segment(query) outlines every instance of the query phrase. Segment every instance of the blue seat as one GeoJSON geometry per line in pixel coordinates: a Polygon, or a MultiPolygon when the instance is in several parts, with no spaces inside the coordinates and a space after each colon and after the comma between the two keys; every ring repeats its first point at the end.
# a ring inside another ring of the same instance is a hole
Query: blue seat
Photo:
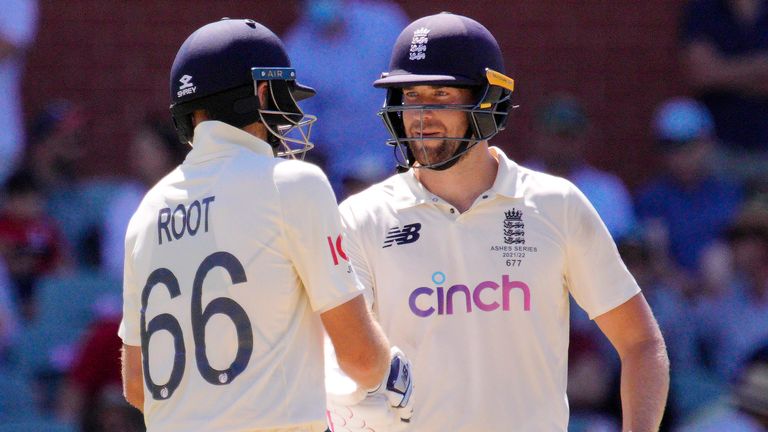
{"type": "Polygon", "coordinates": [[[22,420],[26,418],[35,417],[39,416],[34,396],[32,383],[10,370],[2,369],[0,372],[0,425],[5,425],[8,421],[22,420]]]}
{"type": "Polygon", "coordinates": [[[74,332],[64,324],[59,327],[53,326],[35,326],[24,330],[15,349],[15,354],[11,363],[17,375],[33,378],[43,375],[62,373],[66,370],[69,361],[74,355],[81,333],[74,332]]]}
{"type": "Polygon", "coordinates": [[[48,327],[65,326],[78,334],[85,330],[94,319],[94,306],[97,300],[104,296],[113,296],[119,301],[121,294],[121,283],[101,272],[93,271],[81,271],[73,275],[45,277],[38,282],[37,287],[36,302],[37,312],[32,326],[48,327]]]}
{"type": "Polygon", "coordinates": [[[29,419],[5,423],[6,422],[0,423],[0,432],[77,432],[76,426],[63,423],[48,419],[38,417],[29,419]]]}

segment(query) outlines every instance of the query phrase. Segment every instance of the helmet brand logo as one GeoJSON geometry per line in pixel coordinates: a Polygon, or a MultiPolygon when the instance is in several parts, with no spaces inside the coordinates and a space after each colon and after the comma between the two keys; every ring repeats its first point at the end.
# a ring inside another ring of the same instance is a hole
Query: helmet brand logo
{"type": "Polygon", "coordinates": [[[428,36],[430,29],[423,27],[414,31],[414,33],[410,47],[410,51],[409,60],[421,60],[426,58],[427,43],[429,42],[428,36]]]}
{"type": "Polygon", "coordinates": [[[193,76],[185,75],[178,80],[183,84],[179,87],[179,91],[177,93],[177,97],[181,97],[190,94],[194,94],[196,90],[196,86],[191,82],[193,76]]]}

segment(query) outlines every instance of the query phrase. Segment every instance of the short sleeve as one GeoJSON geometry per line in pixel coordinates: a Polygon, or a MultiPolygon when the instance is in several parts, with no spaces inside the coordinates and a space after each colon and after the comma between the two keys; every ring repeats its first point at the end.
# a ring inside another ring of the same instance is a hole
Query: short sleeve
{"type": "Polygon", "coordinates": [[[360,282],[365,289],[366,301],[370,308],[375,308],[375,287],[373,281],[373,275],[368,258],[364,251],[363,242],[363,228],[355,217],[349,201],[345,201],[340,206],[343,227],[347,236],[347,254],[354,268],[360,282]]]}
{"type": "Polygon", "coordinates": [[[18,47],[26,47],[32,44],[36,31],[38,14],[37,2],[32,0],[10,0],[3,3],[3,10],[0,14],[0,36],[18,47]]]}
{"type": "Polygon", "coordinates": [[[134,346],[141,346],[141,340],[140,317],[141,311],[141,288],[140,283],[136,278],[135,269],[132,257],[135,243],[136,235],[132,226],[134,224],[129,224],[125,242],[125,255],[123,275],[123,314],[118,333],[124,344],[134,346]]]}
{"type": "Polygon", "coordinates": [[[275,167],[275,180],[280,196],[284,225],[290,256],[307,292],[312,309],[321,313],[348,301],[361,294],[363,290],[348,259],[340,215],[334,194],[327,179],[320,169],[313,165],[297,161],[284,161],[275,167]]]}
{"type": "Polygon", "coordinates": [[[621,259],[615,244],[603,222],[581,191],[572,185],[566,196],[565,210],[566,258],[566,281],[570,292],[576,301],[588,314],[592,319],[622,304],[638,293],[640,289],[621,259]]]}

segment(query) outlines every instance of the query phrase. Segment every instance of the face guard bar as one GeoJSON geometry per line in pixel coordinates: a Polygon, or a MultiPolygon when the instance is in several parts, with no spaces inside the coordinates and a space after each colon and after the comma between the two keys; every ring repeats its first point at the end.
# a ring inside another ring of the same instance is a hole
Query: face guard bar
{"type": "Polygon", "coordinates": [[[275,147],[277,156],[303,159],[306,153],[313,148],[314,144],[309,140],[313,123],[317,120],[315,116],[304,114],[297,104],[295,93],[303,95],[308,92],[307,88],[299,85],[295,80],[295,70],[291,68],[252,68],[251,73],[254,80],[254,93],[258,91],[258,82],[265,80],[268,84],[268,99],[265,107],[259,108],[259,118],[269,132],[269,142],[275,147]]]}

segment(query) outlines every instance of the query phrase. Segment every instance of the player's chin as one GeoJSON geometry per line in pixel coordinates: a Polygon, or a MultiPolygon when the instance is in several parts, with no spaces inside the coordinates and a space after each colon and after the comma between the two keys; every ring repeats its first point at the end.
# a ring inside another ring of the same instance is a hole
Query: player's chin
{"type": "Polygon", "coordinates": [[[420,166],[431,166],[440,164],[447,161],[451,156],[450,154],[445,154],[442,153],[434,155],[420,156],[415,157],[420,166]]]}
{"type": "Polygon", "coordinates": [[[428,138],[416,138],[411,140],[409,144],[411,151],[415,154],[427,154],[431,156],[437,155],[445,151],[446,147],[448,147],[449,142],[441,137],[435,137],[431,138],[427,137],[428,138]]]}

